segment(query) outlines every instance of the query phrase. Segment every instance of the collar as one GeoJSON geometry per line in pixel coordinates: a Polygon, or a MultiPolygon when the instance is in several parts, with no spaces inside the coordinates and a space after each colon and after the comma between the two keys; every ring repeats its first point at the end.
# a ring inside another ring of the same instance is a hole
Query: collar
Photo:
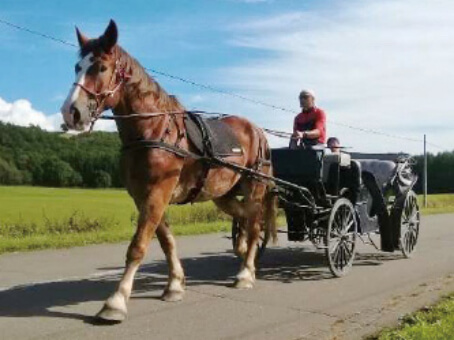
{"type": "Polygon", "coordinates": [[[314,106],[308,109],[302,109],[302,111],[300,112],[305,113],[309,113],[313,111],[315,111],[316,107],[314,106]]]}

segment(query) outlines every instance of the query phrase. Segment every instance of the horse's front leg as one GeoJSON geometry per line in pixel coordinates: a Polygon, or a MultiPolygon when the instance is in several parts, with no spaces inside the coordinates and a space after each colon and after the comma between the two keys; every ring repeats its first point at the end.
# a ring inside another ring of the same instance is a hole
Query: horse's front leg
{"type": "Polygon", "coordinates": [[[154,235],[157,227],[162,219],[165,210],[170,200],[172,190],[164,190],[163,187],[150,188],[148,197],[141,205],[139,213],[139,218],[136,232],[129,246],[126,258],[126,267],[117,289],[112,296],[108,298],[102,309],[96,316],[103,320],[117,322],[123,321],[127,315],[127,303],[130,297],[133,285],[134,277],[148,249],[150,242],[154,235]]]}
{"type": "Polygon", "coordinates": [[[162,249],[165,254],[169,268],[168,283],[163,293],[162,298],[165,301],[175,302],[183,299],[185,282],[184,272],[180,261],[177,254],[176,243],[168,224],[163,220],[158,227],[156,233],[162,249]]]}

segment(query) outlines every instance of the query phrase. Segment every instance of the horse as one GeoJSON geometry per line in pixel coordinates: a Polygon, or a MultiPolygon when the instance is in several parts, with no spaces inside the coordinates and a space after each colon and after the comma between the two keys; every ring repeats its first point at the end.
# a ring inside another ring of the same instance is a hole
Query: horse
{"type": "MultiPolygon", "coordinates": [[[[277,203],[270,182],[264,182],[228,167],[212,166],[203,159],[182,155],[182,150],[191,155],[197,151],[187,136],[184,117],[187,112],[175,96],[169,95],[146,71],[138,62],[117,44],[118,30],[116,23],[111,20],[101,37],[89,39],[76,26],[76,34],[80,49],[79,60],[75,66],[76,78],[61,109],[66,129],[87,132],[104,111],[111,109],[116,118],[116,124],[123,147],[120,159],[126,190],[132,198],[139,213],[137,227],[127,250],[125,269],[117,288],[105,302],[96,318],[108,322],[121,322],[127,317],[127,304],[131,294],[135,275],[149,247],[150,242],[156,234],[169,266],[168,281],[161,298],[166,301],[179,301],[184,297],[185,276],[177,251],[176,242],[164,215],[167,205],[213,200],[217,207],[242,223],[242,235],[234,250],[242,256],[241,266],[233,284],[236,288],[252,288],[255,282],[255,262],[261,227],[277,235],[275,226],[277,203]],[[126,148],[138,141],[159,141],[163,147],[148,147],[126,148]],[[203,184],[196,195],[192,195],[199,184],[203,184]]],[[[227,116],[220,119],[229,126],[240,143],[242,151],[239,155],[225,156],[224,161],[257,171],[266,175],[272,175],[271,152],[264,131],[245,119],[237,116],[227,116]]]]}

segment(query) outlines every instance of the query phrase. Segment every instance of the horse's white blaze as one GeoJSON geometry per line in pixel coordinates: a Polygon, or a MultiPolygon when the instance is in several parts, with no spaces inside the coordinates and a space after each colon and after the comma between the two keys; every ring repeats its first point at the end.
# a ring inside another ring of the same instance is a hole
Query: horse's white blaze
{"type": "MultiPolygon", "coordinates": [[[[85,79],[86,74],[88,70],[93,64],[92,58],[94,53],[89,53],[77,64],[80,68],[79,72],[76,74],[76,78],[75,82],[72,86],[70,91],[63,105],[61,110],[64,115],[70,115],[70,108],[73,103],[77,101],[81,90],[80,86],[76,86],[75,84],[84,85],[85,79]]],[[[69,118],[68,116],[64,118],[69,118]]]]}

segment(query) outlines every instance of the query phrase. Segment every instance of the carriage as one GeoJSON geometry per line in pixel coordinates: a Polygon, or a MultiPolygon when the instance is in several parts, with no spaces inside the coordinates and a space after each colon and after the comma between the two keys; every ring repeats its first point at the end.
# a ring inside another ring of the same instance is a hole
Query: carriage
{"type": "MultiPolygon", "coordinates": [[[[324,251],[330,270],[334,276],[341,277],[349,271],[354,260],[358,240],[371,244],[381,251],[390,252],[400,250],[405,257],[411,257],[419,237],[420,213],[416,195],[413,189],[418,177],[412,171],[413,160],[407,155],[399,154],[364,154],[328,153],[324,150],[294,149],[282,148],[272,150],[272,161],[276,186],[275,193],[285,214],[287,225],[286,233],[289,241],[300,242],[310,240],[316,248],[324,251]],[[380,234],[380,244],[376,245],[370,234],[380,234]]],[[[270,237],[269,232],[263,229],[259,250],[259,256],[264,250],[270,237]]],[[[234,246],[241,229],[238,221],[234,219],[232,227],[232,238],[234,246]]]]}

